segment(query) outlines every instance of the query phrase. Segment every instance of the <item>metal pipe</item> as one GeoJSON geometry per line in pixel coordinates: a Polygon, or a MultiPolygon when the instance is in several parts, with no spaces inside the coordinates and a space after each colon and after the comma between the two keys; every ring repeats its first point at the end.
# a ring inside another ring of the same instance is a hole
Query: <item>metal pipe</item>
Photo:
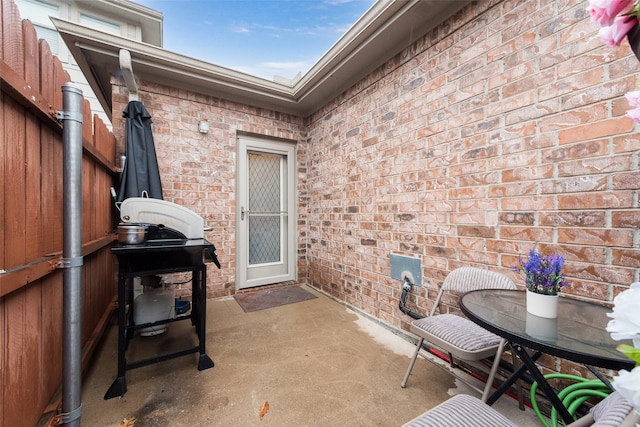
{"type": "Polygon", "coordinates": [[[63,111],[61,117],[63,124],[63,250],[62,258],[63,278],[63,346],[62,411],[60,418],[63,425],[75,427],[81,425],[82,404],[81,399],[82,372],[82,207],[82,91],[79,86],[73,83],[64,83],[62,87],[63,97],[63,111]]]}

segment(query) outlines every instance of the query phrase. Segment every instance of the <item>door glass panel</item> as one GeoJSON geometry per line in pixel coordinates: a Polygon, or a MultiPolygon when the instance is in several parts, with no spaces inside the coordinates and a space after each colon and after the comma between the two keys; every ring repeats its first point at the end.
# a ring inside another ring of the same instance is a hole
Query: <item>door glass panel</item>
{"type": "Polygon", "coordinates": [[[280,262],[282,261],[281,241],[282,237],[282,217],[281,213],[282,193],[281,165],[282,156],[276,154],[258,153],[248,153],[248,160],[249,164],[248,189],[249,211],[248,215],[249,227],[249,265],[253,265],[280,262]]]}

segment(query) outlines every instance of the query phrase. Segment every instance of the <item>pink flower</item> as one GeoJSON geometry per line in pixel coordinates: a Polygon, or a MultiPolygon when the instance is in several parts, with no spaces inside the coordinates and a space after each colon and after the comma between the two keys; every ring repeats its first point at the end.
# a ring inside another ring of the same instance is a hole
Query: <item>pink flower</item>
{"type": "Polygon", "coordinates": [[[626,99],[627,98],[628,102],[631,107],[639,107],[640,97],[640,90],[635,90],[637,91],[632,91],[625,94],[626,99]]]}
{"type": "Polygon", "coordinates": [[[626,116],[630,118],[635,122],[640,123],[640,106],[639,108],[635,108],[627,111],[626,116]]]}
{"type": "Polygon", "coordinates": [[[600,37],[602,41],[610,46],[619,46],[621,42],[626,36],[629,31],[638,23],[638,20],[634,17],[625,16],[616,18],[611,26],[602,27],[599,32],[600,37]]]}
{"type": "Polygon", "coordinates": [[[589,6],[588,10],[593,21],[604,27],[612,25],[617,15],[628,13],[633,8],[635,0],[589,0],[589,6]]]}

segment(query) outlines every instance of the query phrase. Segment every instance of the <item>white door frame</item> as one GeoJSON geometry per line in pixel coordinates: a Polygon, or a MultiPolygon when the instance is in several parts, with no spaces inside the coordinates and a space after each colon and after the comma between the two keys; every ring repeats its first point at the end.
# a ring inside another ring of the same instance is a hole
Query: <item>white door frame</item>
{"type": "Polygon", "coordinates": [[[297,279],[297,200],[296,147],[295,143],[268,139],[251,136],[239,135],[237,139],[236,220],[236,289],[242,289],[295,280],[297,279]],[[282,191],[281,199],[282,221],[283,226],[281,230],[281,262],[270,263],[259,266],[252,266],[249,262],[249,214],[248,167],[248,153],[261,153],[282,155],[281,171],[282,179],[281,185],[282,191]]]}

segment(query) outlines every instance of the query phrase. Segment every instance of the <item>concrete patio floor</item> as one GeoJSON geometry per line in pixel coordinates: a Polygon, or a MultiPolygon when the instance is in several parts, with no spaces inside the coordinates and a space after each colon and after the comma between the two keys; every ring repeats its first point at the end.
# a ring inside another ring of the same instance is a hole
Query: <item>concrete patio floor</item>
{"type": "MultiPolygon", "coordinates": [[[[115,378],[117,370],[117,327],[111,326],[83,383],[82,404],[82,424],[88,426],[116,426],[127,418],[135,418],[135,427],[152,426],[399,426],[454,394],[463,393],[477,395],[444,371],[423,360],[418,360],[406,388],[401,388],[400,384],[414,348],[413,344],[312,288],[304,287],[319,298],[246,314],[233,298],[214,299],[207,302],[206,351],[216,365],[210,369],[198,372],[196,353],[128,371],[126,377],[128,391],[123,397],[106,400],[102,397],[115,378]],[[261,419],[260,412],[266,401],[269,408],[261,419]]],[[[138,359],[148,352],[165,352],[174,346],[197,345],[195,331],[188,321],[171,323],[166,333],[153,337],[136,337],[131,342],[127,356],[130,361],[138,359]]],[[[538,426],[539,422],[530,408],[522,412],[514,399],[504,395],[493,407],[521,426],[538,426]]]]}

